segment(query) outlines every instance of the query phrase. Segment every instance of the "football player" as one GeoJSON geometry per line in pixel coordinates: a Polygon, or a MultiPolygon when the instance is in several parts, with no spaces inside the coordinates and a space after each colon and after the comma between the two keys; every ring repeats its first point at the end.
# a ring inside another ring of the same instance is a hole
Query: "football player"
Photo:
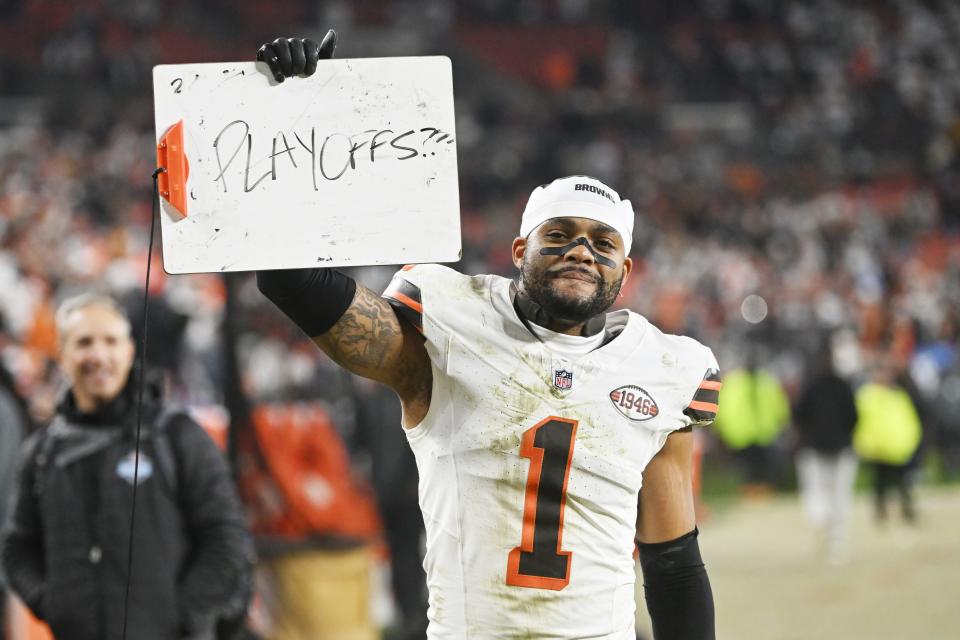
{"type": "MultiPolygon", "coordinates": [[[[717,363],[710,349],[689,338],[664,334],[641,316],[628,310],[609,311],[630,272],[634,210],[612,188],[591,177],[570,175],[532,190],[511,255],[520,275],[515,281],[492,275],[467,276],[442,265],[404,266],[381,297],[335,269],[258,271],[258,287],[332,359],[353,373],[387,384],[399,395],[403,407],[402,424],[420,470],[420,501],[427,532],[425,565],[429,590],[429,638],[589,638],[635,640],[634,548],[638,542],[647,602],[657,640],[714,639],[714,610],[710,586],[698,546],[691,477],[693,426],[709,424],[715,418],[720,381],[717,363]]],[[[331,30],[320,45],[297,38],[279,38],[258,50],[277,80],[314,73],[319,59],[332,57],[337,38],[331,30]]]]}

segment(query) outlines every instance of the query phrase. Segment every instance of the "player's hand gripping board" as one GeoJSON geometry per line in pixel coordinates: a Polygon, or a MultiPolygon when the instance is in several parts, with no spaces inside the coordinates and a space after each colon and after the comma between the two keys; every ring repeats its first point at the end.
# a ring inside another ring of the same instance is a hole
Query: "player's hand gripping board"
{"type": "Polygon", "coordinates": [[[167,170],[159,176],[164,270],[170,273],[236,271],[320,266],[392,264],[457,261],[460,256],[459,198],[451,64],[446,56],[323,60],[310,78],[291,78],[277,85],[264,63],[215,63],[155,66],[153,74],[158,165],[167,170]]]}

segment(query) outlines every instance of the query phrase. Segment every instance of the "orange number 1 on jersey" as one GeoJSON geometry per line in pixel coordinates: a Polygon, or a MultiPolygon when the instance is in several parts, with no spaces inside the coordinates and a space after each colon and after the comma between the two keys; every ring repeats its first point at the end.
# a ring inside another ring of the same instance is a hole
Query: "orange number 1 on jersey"
{"type": "Polygon", "coordinates": [[[561,550],[566,492],[578,421],[550,416],[524,432],[520,450],[520,456],[530,459],[524,506],[521,544],[509,553],[506,583],[513,586],[560,590],[569,583],[572,552],[561,550]]]}

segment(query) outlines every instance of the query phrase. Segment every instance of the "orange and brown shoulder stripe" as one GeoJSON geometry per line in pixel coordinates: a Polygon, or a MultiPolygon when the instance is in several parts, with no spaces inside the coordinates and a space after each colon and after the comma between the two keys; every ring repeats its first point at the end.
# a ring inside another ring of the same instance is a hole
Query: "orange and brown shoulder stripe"
{"type": "MultiPolygon", "coordinates": [[[[404,278],[398,273],[394,277],[382,295],[391,304],[399,318],[408,321],[418,332],[423,333],[422,322],[423,307],[420,288],[404,278]]],[[[406,265],[401,271],[409,271],[414,265],[406,265]]]]}
{"type": "Polygon", "coordinates": [[[683,413],[693,419],[695,423],[709,423],[715,419],[719,408],[719,393],[722,387],[722,381],[717,369],[708,369],[703,378],[691,401],[683,413]]]}

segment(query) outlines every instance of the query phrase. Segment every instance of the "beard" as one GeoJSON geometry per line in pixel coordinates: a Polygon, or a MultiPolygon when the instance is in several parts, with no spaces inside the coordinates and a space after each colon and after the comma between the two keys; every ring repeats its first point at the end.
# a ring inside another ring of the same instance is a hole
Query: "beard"
{"type": "Polygon", "coordinates": [[[597,315],[606,311],[615,301],[623,280],[623,272],[614,282],[608,282],[600,276],[589,274],[596,279],[596,289],[592,295],[584,297],[561,293],[554,286],[554,281],[560,273],[573,270],[581,271],[577,266],[562,266],[551,271],[544,269],[537,269],[525,255],[521,267],[521,284],[526,294],[554,319],[565,324],[574,325],[582,323],[597,315]]]}

